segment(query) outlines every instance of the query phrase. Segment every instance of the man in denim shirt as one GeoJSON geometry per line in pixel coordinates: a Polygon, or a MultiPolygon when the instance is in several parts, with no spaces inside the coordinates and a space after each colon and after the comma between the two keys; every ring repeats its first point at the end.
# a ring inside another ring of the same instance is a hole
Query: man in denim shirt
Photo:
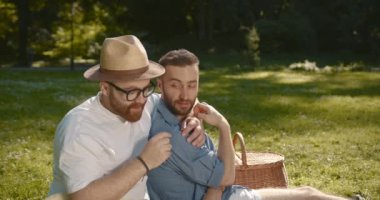
{"type": "Polygon", "coordinates": [[[293,189],[266,189],[254,190],[235,185],[232,185],[235,177],[234,158],[234,152],[230,132],[230,127],[227,121],[217,110],[205,103],[196,103],[198,91],[199,75],[199,60],[194,54],[186,50],[182,49],[169,52],[160,59],[159,63],[166,68],[166,72],[158,81],[158,85],[162,93],[161,100],[152,115],[152,124],[149,138],[162,131],[171,133],[172,155],[161,166],[150,171],[148,181],[148,192],[152,200],[167,199],[195,200],[200,199],[253,199],[257,200],[278,199],[334,199],[338,200],[344,198],[328,195],[310,187],[305,187],[293,189]],[[218,151],[216,152],[210,138],[206,138],[206,143],[200,148],[193,147],[180,133],[181,128],[180,123],[191,111],[196,116],[219,130],[219,140],[218,151]]]}

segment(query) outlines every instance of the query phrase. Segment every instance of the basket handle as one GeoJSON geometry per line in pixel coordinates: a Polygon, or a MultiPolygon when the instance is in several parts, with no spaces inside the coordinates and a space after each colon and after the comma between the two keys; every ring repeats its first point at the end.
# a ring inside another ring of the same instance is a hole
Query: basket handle
{"type": "Polygon", "coordinates": [[[236,132],[233,139],[233,145],[234,149],[236,149],[235,146],[237,142],[237,140],[239,140],[241,149],[241,153],[242,157],[243,166],[248,166],[247,164],[246,151],[245,144],[243,136],[240,132],[236,132]]]}

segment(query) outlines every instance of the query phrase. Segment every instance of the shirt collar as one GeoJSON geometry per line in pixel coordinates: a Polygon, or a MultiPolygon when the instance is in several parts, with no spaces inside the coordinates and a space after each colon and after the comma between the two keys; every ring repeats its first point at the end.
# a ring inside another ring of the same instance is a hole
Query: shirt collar
{"type": "Polygon", "coordinates": [[[163,99],[160,99],[160,101],[158,105],[158,112],[160,112],[165,121],[172,125],[178,125],[180,122],[176,116],[168,109],[163,99]]]}

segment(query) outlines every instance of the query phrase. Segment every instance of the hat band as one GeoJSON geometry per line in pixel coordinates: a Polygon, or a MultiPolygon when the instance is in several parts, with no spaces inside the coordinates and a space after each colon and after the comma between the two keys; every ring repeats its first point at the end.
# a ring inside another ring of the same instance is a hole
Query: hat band
{"type": "Polygon", "coordinates": [[[137,76],[141,75],[146,72],[149,68],[149,65],[138,69],[130,70],[113,70],[105,69],[100,66],[99,70],[101,73],[101,74],[113,76],[137,76]]]}

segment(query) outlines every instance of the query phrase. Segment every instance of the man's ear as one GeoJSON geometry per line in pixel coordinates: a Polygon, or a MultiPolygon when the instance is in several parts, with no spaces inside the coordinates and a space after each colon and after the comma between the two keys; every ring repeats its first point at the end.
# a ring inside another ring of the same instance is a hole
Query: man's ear
{"type": "Polygon", "coordinates": [[[162,78],[158,78],[157,81],[157,86],[160,90],[162,92],[163,91],[162,86],[162,78]]]}
{"type": "Polygon", "coordinates": [[[108,84],[106,82],[102,81],[99,83],[100,90],[102,94],[103,95],[108,96],[109,94],[109,89],[110,89],[108,84]]]}

